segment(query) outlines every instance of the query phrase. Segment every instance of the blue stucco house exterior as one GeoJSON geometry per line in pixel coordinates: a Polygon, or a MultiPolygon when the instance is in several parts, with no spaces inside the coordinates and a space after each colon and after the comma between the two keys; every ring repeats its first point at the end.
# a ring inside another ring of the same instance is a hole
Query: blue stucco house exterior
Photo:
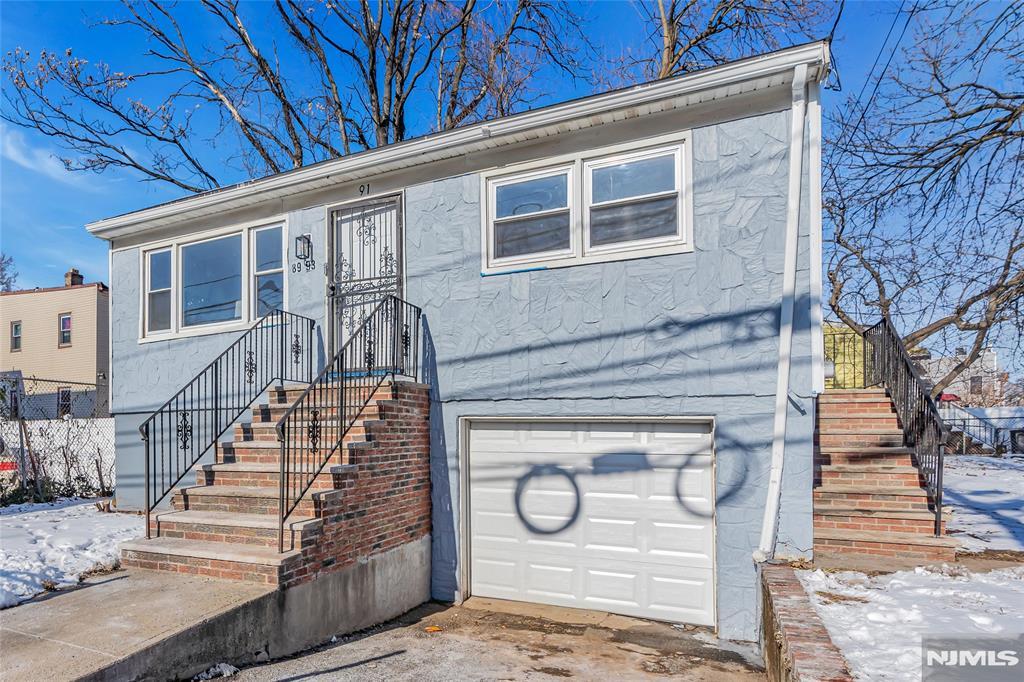
{"type": "Polygon", "coordinates": [[[449,602],[477,595],[574,606],[712,626],[723,638],[755,639],[758,626],[757,561],[769,557],[807,557],[812,547],[814,396],[823,389],[821,346],[821,209],[819,85],[828,74],[828,44],[811,43],[681,76],[426,136],[92,223],[89,230],[110,243],[111,309],[111,409],[117,424],[117,507],[136,510],[143,505],[141,422],[269,309],[280,308],[315,320],[313,360],[322,367],[382,295],[395,294],[422,309],[423,381],[431,386],[432,597],[449,602]]]}

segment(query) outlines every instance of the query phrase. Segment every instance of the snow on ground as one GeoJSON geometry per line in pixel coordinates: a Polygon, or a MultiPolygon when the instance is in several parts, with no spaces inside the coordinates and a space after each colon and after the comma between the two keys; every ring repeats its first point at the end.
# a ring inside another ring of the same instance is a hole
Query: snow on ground
{"type": "Polygon", "coordinates": [[[114,568],[119,558],[119,543],[139,536],[145,532],[144,516],[101,512],[95,507],[96,500],[64,499],[54,503],[14,505],[0,509],[0,609],[12,606],[44,591],[44,584],[52,589],[72,586],[78,583],[81,574],[98,569],[114,568]]]}
{"type": "Polygon", "coordinates": [[[832,639],[847,660],[856,680],[920,680],[922,635],[970,636],[1015,636],[1024,631],[1024,566],[975,574],[958,565],[946,565],[939,568],[923,568],[872,577],[856,572],[826,573],[820,570],[797,572],[832,639]]]}
{"type": "Polygon", "coordinates": [[[996,457],[951,455],[946,457],[943,475],[944,504],[953,508],[953,514],[947,526],[948,532],[959,540],[964,550],[973,552],[994,549],[1024,551],[1024,457],[996,457]]]}

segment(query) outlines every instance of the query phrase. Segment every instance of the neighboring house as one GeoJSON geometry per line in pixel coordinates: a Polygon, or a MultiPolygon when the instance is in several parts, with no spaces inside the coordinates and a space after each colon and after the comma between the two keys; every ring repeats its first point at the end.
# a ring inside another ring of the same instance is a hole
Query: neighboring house
{"type": "Polygon", "coordinates": [[[315,361],[320,367],[352,334],[369,307],[391,292],[422,308],[423,380],[430,384],[430,467],[432,498],[432,596],[457,601],[472,594],[596,609],[713,626],[726,638],[754,639],[759,623],[755,553],[763,542],[780,557],[808,557],[811,546],[815,394],[823,389],[820,294],[821,222],[819,85],[828,71],[828,45],[813,43],[672,78],[410,140],[96,222],[88,230],[110,242],[112,297],[112,409],[117,425],[118,507],[138,510],[144,503],[142,422],[266,312],[277,307],[315,319],[315,361]]]}
{"type": "Polygon", "coordinates": [[[84,283],[82,275],[74,267],[65,274],[63,287],[41,288],[0,293],[0,371],[9,377],[36,378],[43,380],[23,389],[32,392],[32,400],[22,404],[31,405],[38,415],[24,414],[26,418],[52,418],[58,416],[106,416],[108,403],[107,380],[109,369],[109,288],[101,282],[84,283]]]}
{"type": "MultiPolygon", "coordinates": [[[[999,368],[997,352],[993,349],[987,348],[981,351],[980,355],[945,388],[942,392],[957,396],[962,405],[984,407],[1002,404],[1009,374],[999,368]]],[[[934,356],[928,352],[915,354],[915,359],[924,370],[925,378],[933,383],[940,381],[967,356],[966,348],[958,348],[954,356],[934,356]]]]}

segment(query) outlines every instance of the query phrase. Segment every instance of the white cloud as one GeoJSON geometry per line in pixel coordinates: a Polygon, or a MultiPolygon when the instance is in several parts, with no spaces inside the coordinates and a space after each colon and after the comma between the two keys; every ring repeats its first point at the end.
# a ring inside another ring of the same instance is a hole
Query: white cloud
{"type": "Polygon", "coordinates": [[[5,126],[0,126],[0,154],[5,159],[28,170],[41,174],[51,179],[79,187],[88,187],[81,176],[66,169],[61,161],[46,149],[33,147],[21,131],[5,126]]]}

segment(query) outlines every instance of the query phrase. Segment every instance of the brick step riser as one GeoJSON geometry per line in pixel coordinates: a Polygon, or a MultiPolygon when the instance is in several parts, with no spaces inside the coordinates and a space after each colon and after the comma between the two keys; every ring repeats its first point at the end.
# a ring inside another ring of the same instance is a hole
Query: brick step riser
{"type": "Polygon", "coordinates": [[[818,413],[822,415],[836,415],[875,414],[896,415],[895,409],[891,402],[887,400],[854,403],[850,402],[822,402],[819,398],[818,407],[818,413]]]}
{"type": "MultiPolygon", "coordinates": [[[[271,464],[280,466],[280,450],[276,448],[269,449],[265,448],[243,448],[236,450],[222,451],[217,460],[218,463],[238,463],[271,464]]],[[[328,461],[328,465],[338,465],[346,463],[348,456],[348,446],[333,453],[328,461]]],[[[363,441],[356,441],[345,445],[357,445],[363,441]]],[[[295,454],[300,453],[296,449],[295,454]]],[[[321,449],[321,454],[325,452],[321,449]]]]}
{"type": "MultiPolygon", "coordinates": [[[[904,519],[862,515],[835,515],[814,513],[813,518],[814,529],[827,529],[858,530],[876,532],[912,533],[926,535],[932,535],[934,530],[934,521],[926,519],[904,519]]],[[[941,526],[945,534],[945,521],[941,526]]]]}
{"type": "Polygon", "coordinates": [[[818,453],[815,457],[814,462],[816,466],[839,465],[869,465],[914,466],[914,457],[908,454],[864,453],[837,453],[822,454],[818,453]]]}
{"type": "Polygon", "coordinates": [[[860,555],[866,555],[921,559],[931,561],[955,561],[955,550],[947,547],[933,547],[909,545],[905,543],[895,543],[822,539],[815,538],[814,547],[815,552],[860,555]]]}
{"type": "MultiPolygon", "coordinates": [[[[192,495],[185,497],[176,494],[173,499],[173,506],[175,510],[212,511],[277,516],[279,512],[279,500],[275,497],[255,497],[208,495],[192,495]]],[[[311,499],[305,498],[299,504],[294,513],[303,516],[309,517],[316,516],[314,504],[311,499]]]]}
{"type": "Polygon", "coordinates": [[[814,442],[821,447],[877,447],[881,446],[898,447],[904,447],[903,434],[882,435],[878,434],[847,434],[841,435],[825,433],[815,433],[814,442]]]}
{"type": "Polygon", "coordinates": [[[891,487],[923,487],[926,483],[919,473],[891,473],[848,471],[830,471],[824,470],[815,475],[815,485],[825,484],[830,485],[847,485],[891,487]]]}
{"type": "Polygon", "coordinates": [[[827,509],[833,506],[840,507],[847,507],[853,504],[864,508],[881,511],[930,511],[928,496],[922,490],[920,495],[883,495],[872,493],[838,493],[816,489],[813,493],[813,500],[814,510],[827,509]]]}
{"type": "Polygon", "coordinates": [[[887,430],[900,430],[899,422],[895,417],[881,416],[851,416],[845,415],[840,418],[819,418],[817,426],[818,433],[828,433],[833,430],[839,430],[848,431],[856,429],[887,430]]]}
{"type": "MultiPolygon", "coordinates": [[[[285,415],[288,406],[272,406],[268,408],[255,408],[251,409],[252,423],[257,424],[276,424],[285,415]]],[[[350,411],[349,417],[379,419],[382,411],[377,405],[371,404],[358,412],[350,411]]],[[[339,412],[335,407],[319,407],[321,421],[336,419],[339,412]]]]}
{"type": "MultiPolygon", "coordinates": [[[[262,472],[202,471],[197,474],[197,484],[207,486],[232,486],[263,487],[275,490],[279,489],[279,482],[280,476],[279,472],[262,472]]],[[[311,486],[311,490],[320,491],[334,489],[334,482],[332,476],[328,473],[316,476],[311,486]]]]}
{"type": "Polygon", "coordinates": [[[228,560],[208,559],[170,555],[157,552],[126,551],[122,553],[121,563],[123,567],[149,569],[236,580],[260,584],[275,585],[280,584],[283,567],[252,564],[228,560]]]}
{"type": "MultiPolygon", "coordinates": [[[[259,443],[279,442],[276,430],[268,423],[269,428],[260,428],[236,427],[231,443],[261,442],[259,443]]],[[[363,426],[354,426],[346,432],[345,439],[347,441],[362,439],[367,431],[363,426]]],[[[332,424],[326,424],[321,426],[321,439],[327,436],[333,437],[338,429],[332,424]]],[[[307,441],[303,434],[292,434],[291,443],[303,444],[307,441]]]]}
{"type": "MultiPolygon", "coordinates": [[[[233,544],[276,548],[278,544],[278,530],[273,528],[253,528],[184,522],[159,522],[155,520],[150,524],[154,536],[213,542],[221,542],[233,544]]],[[[289,530],[286,525],[284,542],[286,550],[308,547],[316,543],[319,536],[319,530],[303,531],[289,530]]]]}

